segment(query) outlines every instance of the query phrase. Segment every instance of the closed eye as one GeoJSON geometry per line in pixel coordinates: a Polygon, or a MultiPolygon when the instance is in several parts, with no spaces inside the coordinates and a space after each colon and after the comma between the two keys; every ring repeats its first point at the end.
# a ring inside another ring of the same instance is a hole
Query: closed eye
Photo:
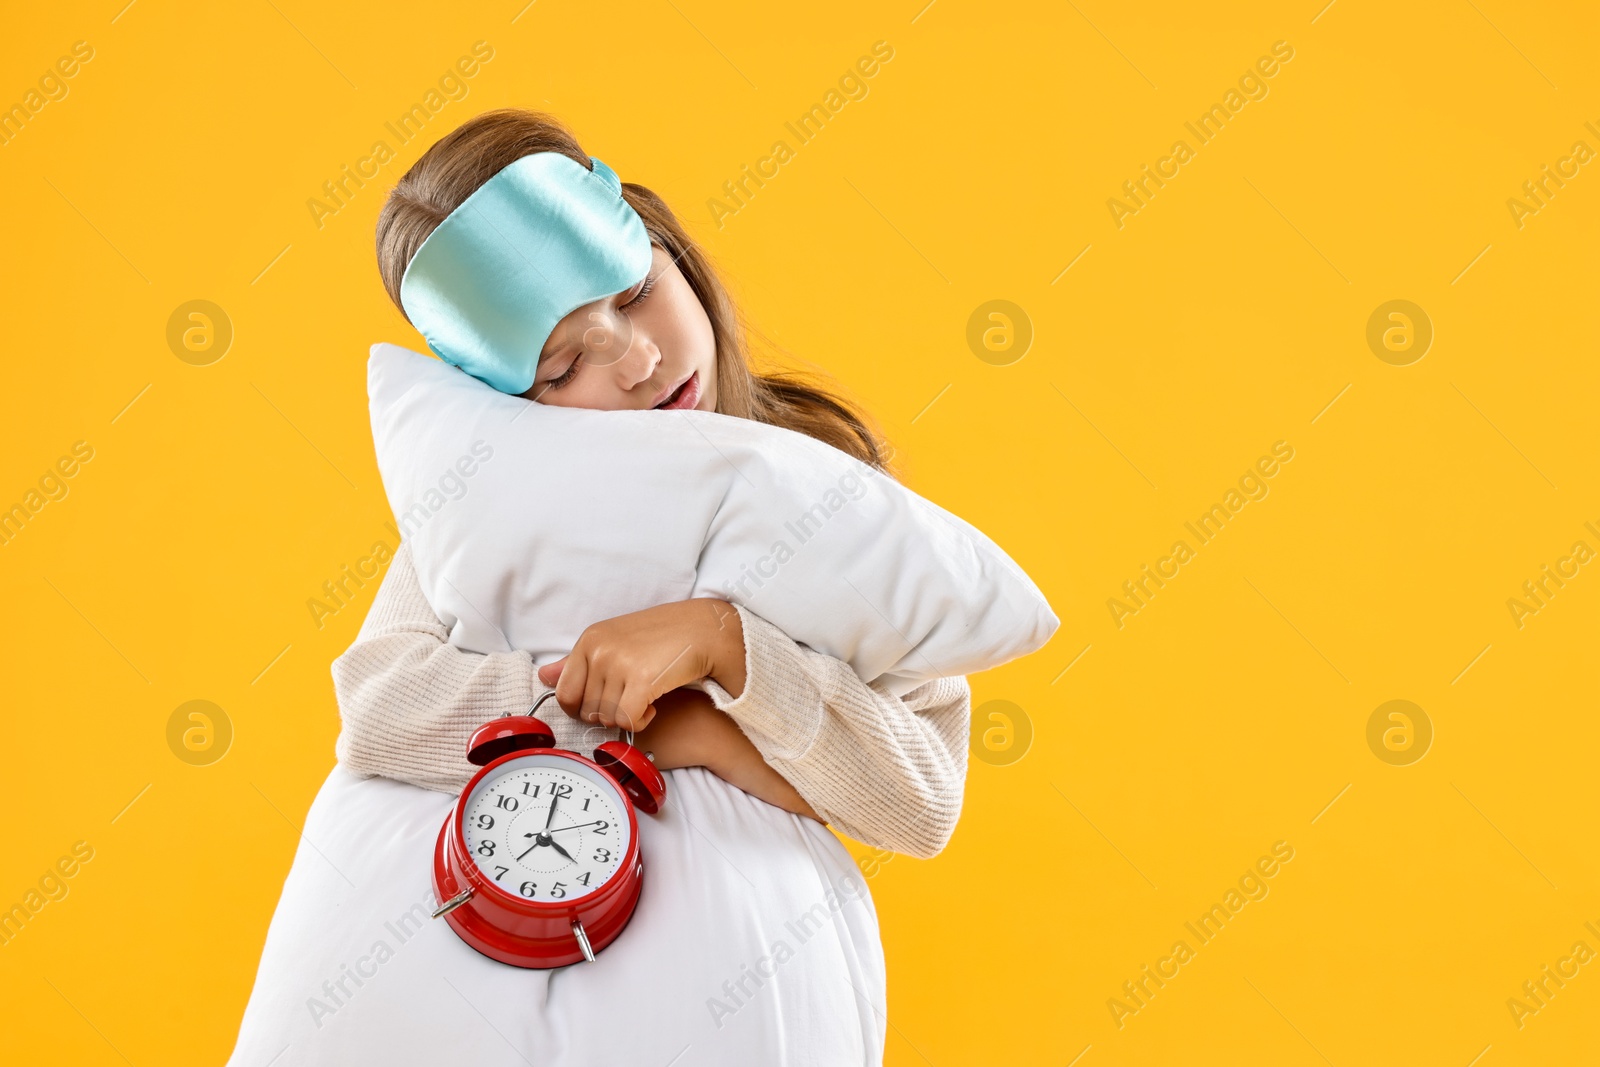
{"type": "Polygon", "coordinates": [[[619,306],[619,309],[624,311],[641,303],[652,292],[655,278],[647,278],[642,286],[636,296],[624,304],[619,306]]]}
{"type": "Polygon", "coordinates": [[[558,389],[567,384],[575,377],[582,358],[581,355],[576,357],[566,370],[556,378],[549,380],[548,387],[554,389],[558,389]]]}

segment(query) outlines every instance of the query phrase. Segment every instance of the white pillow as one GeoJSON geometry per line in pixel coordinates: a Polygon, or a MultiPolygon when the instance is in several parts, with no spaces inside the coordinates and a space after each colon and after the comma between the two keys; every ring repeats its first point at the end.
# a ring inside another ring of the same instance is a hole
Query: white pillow
{"type": "MultiPolygon", "coordinates": [[[[573,411],[510,398],[427,356],[379,344],[370,363],[371,412],[381,474],[427,593],[458,646],[483,651],[524,648],[542,662],[564,655],[588,623],[670,600],[711,593],[745,605],[812,647],[850,661],[860,674],[902,693],[925,679],[986,669],[1042,646],[1058,623],[1032,582],[982,533],[834,449],[792,432],[710,413],[573,411]],[[814,527],[805,538],[789,525],[815,504],[814,527]],[[747,565],[770,573],[741,586],[747,565]],[[780,539],[793,551],[779,564],[772,549],[780,539]]],[[[694,1063],[880,1063],[885,1033],[884,965],[874,904],[847,851],[825,827],[755,799],[698,767],[667,771],[668,804],[639,823],[648,872],[637,914],[596,963],[551,972],[511,969],[479,955],[432,919],[427,873],[439,826],[454,797],[379,778],[359,779],[336,766],[312,806],[267,939],[230,1065],[470,1062],[488,1067],[664,1062],[692,1047],[694,1063]],[[638,987],[622,1026],[616,996],[638,987]]]]}
{"type": "Polygon", "coordinates": [[[900,695],[931,679],[980,672],[1036,650],[1052,636],[1059,622],[1039,589],[994,542],[969,524],[845,453],[798,432],[708,411],[596,411],[539,404],[502,393],[434,358],[380,342],[369,358],[370,412],[378,466],[402,535],[410,539],[421,588],[460,648],[483,652],[524,649],[541,665],[565,655],[590,623],[670,601],[712,595],[746,607],[810,648],[849,662],[861,677],[900,695]]]}
{"type": "Polygon", "coordinates": [[[525,970],[501,964],[472,950],[441,920],[432,920],[431,859],[439,828],[456,797],[381,778],[362,779],[335,765],[306,815],[299,846],[269,928],[229,1067],[346,1067],[373,1064],[574,1067],[663,1066],[728,1067],[774,1064],[880,1064],[886,1032],[886,975],[878,922],[870,888],[843,845],[823,825],[760,801],[698,767],[665,771],[669,793],[659,814],[639,816],[640,845],[646,868],[639,906],[622,934],[591,963],[554,970],[525,970]]]}

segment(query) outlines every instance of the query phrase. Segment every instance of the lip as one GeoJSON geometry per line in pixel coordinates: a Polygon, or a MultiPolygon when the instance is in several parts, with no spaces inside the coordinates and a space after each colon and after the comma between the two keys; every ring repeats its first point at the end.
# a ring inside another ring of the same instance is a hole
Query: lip
{"type": "Polygon", "coordinates": [[[694,407],[700,399],[701,390],[697,370],[662,392],[651,405],[651,409],[660,410],[681,410],[694,407]],[[684,391],[671,406],[662,407],[663,402],[681,387],[684,391]]]}

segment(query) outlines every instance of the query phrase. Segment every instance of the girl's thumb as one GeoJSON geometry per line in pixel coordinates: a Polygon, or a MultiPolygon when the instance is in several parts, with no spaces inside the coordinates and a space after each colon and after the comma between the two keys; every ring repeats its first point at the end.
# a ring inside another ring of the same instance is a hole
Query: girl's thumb
{"type": "Polygon", "coordinates": [[[543,684],[552,686],[556,684],[559,679],[563,667],[568,657],[564,656],[560,659],[544,665],[538,668],[537,675],[543,684]]]}

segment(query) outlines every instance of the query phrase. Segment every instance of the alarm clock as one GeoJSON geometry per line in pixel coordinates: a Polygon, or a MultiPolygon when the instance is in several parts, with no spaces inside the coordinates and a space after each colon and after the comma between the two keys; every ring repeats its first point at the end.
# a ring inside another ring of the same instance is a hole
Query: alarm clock
{"type": "Polygon", "coordinates": [[[608,741],[595,748],[593,759],[555,747],[553,731],[534,715],[553,692],[545,694],[526,715],[503,717],[481,726],[468,741],[467,760],[481,767],[461,793],[440,830],[434,854],[433,886],[441,917],[468,946],[501,963],[545,970],[593,960],[624,930],[638,903],[644,871],[635,808],[654,815],[665,798],[665,780],[648,756],[626,741],[608,741]]]}

